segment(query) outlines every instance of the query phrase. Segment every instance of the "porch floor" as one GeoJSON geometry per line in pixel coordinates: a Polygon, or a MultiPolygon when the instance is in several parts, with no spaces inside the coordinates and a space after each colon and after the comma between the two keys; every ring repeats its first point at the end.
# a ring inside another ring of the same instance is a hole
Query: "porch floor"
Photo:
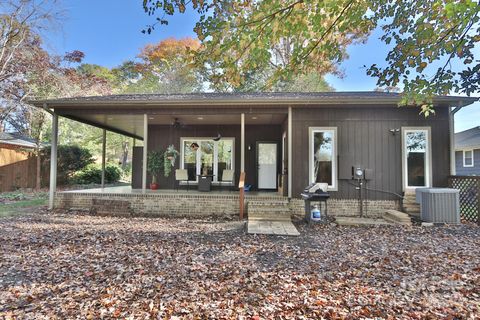
{"type": "MultiPolygon", "coordinates": [[[[145,194],[162,195],[183,195],[181,194],[190,195],[217,196],[238,196],[238,190],[213,190],[209,192],[201,192],[194,187],[188,190],[181,188],[178,191],[174,189],[165,189],[151,190],[149,189],[145,190],[145,194]]],[[[131,186],[117,186],[113,187],[99,188],[87,189],[83,189],[60,191],[57,193],[61,193],[104,194],[144,194],[142,189],[132,189],[131,186]]],[[[270,198],[272,197],[281,199],[282,198],[286,198],[275,191],[249,191],[245,193],[246,198],[251,197],[266,197],[270,198]]]]}

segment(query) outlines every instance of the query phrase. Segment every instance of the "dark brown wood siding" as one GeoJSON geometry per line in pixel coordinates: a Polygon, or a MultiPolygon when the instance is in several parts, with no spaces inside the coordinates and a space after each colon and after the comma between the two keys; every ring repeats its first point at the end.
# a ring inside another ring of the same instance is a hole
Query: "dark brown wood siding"
{"type": "MultiPolygon", "coordinates": [[[[309,127],[337,127],[338,164],[346,159],[353,165],[357,164],[374,170],[374,179],[367,184],[369,188],[385,191],[370,191],[367,196],[371,199],[395,199],[395,196],[384,192],[394,192],[399,194],[403,193],[402,180],[402,164],[401,131],[394,135],[388,131],[392,129],[400,129],[404,127],[431,127],[432,155],[432,180],[433,186],[446,186],[450,165],[448,108],[436,108],[436,115],[426,118],[419,114],[418,108],[396,108],[391,106],[377,107],[356,106],[341,108],[336,106],[329,108],[293,108],[293,181],[292,196],[297,197],[303,189],[309,182],[309,127]]],[[[333,197],[350,199],[357,198],[358,193],[350,180],[339,180],[338,192],[332,192],[333,197]]]]}
{"type": "Polygon", "coordinates": [[[143,147],[141,147],[135,146],[134,148],[133,146],[132,159],[132,188],[137,189],[138,189],[142,188],[142,173],[143,151],[143,147]]]}
{"type": "MultiPolygon", "coordinates": [[[[240,124],[238,125],[219,126],[213,125],[189,125],[179,128],[173,128],[172,126],[154,125],[149,126],[148,150],[165,150],[169,144],[174,144],[175,148],[180,151],[180,139],[183,137],[216,137],[218,132],[224,137],[231,137],[235,138],[235,168],[236,184],[238,181],[240,170],[240,124]]],[[[245,161],[246,183],[257,187],[257,177],[256,142],[261,141],[278,142],[278,166],[277,171],[279,174],[281,167],[281,125],[245,125],[245,161]],[[247,150],[250,144],[252,150],[247,150]]],[[[140,177],[140,179],[133,179],[133,188],[141,188],[141,156],[136,157],[134,151],[133,169],[132,173],[134,177],[140,177]],[[135,159],[140,157],[140,161],[135,159]]],[[[159,180],[160,188],[172,189],[175,185],[173,170],[171,175],[167,178],[161,176],[159,180]]],[[[151,182],[151,177],[148,175],[147,181],[151,182]]],[[[178,168],[179,160],[174,167],[178,168]]]]}

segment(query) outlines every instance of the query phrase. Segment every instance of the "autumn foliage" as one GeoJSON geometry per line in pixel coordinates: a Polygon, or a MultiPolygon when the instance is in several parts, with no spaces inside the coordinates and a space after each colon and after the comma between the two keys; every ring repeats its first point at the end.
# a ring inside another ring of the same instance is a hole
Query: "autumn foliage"
{"type": "Polygon", "coordinates": [[[172,60],[173,59],[183,59],[188,56],[189,53],[197,51],[200,47],[200,43],[198,40],[188,37],[181,39],[176,39],[171,37],[161,41],[156,44],[148,44],[143,48],[141,50],[139,56],[143,61],[147,61],[150,63],[159,63],[172,60]]]}

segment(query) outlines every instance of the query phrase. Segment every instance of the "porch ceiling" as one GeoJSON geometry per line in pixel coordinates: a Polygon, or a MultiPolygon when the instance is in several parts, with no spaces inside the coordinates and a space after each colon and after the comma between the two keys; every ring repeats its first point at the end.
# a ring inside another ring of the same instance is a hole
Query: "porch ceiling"
{"type": "MultiPolygon", "coordinates": [[[[143,114],[108,114],[86,113],[84,114],[63,114],[62,116],[84,123],[102,128],[139,139],[143,139],[143,114]]],[[[193,115],[165,115],[153,114],[149,115],[149,125],[173,125],[176,119],[182,126],[193,125],[236,125],[240,126],[241,118],[241,114],[204,114],[200,113],[193,115]]],[[[250,113],[245,115],[245,121],[246,125],[263,125],[282,124],[285,120],[287,115],[279,113],[271,114],[256,114],[250,113]]]]}

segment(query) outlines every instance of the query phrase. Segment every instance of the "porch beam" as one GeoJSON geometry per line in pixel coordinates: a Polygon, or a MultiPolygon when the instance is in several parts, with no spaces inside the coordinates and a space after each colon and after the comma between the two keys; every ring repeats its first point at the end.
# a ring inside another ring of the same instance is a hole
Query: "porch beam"
{"type": "Polygon", "coordinates": [[[106,131],[107,130],[103,129],[102,146],[102,166],[101,185],[102,190],[105,186],[105,175],[106,157],[106,131]]]}
{"type": "Polygon", "coordinates": [[[241,172],[245,172],[245,115],[243,112],[241,115],[241,161],[240,170],[241,172]]]}
{"type": "Polygon", "coordinates": [[[292,109],[291,105],[288,109],[288,130],[287,128],[288,149],[288,198],[292,198],[292,191],[293,171],[293,167],[292,163],[293,155],[292,140],[293,142],[292,135],[292,109]]]}
{"type": "Polygon", "coordinates": [[[54,198],[56,190],[57,180],[57,160],[58,138],[58,115],[54,113],[52,116],[52,127],[51,150],[50,169],[49,204],[49,208],[51,211],[54,207],[54,198]]]}
{"type": "Polygon", "coordinates": [[[148,139],[148,115],[144,113],[144,130],[143,147],[143,151],[142,180],[142,193],[146,193],[147,179],[147,169],[148,139]]]}

